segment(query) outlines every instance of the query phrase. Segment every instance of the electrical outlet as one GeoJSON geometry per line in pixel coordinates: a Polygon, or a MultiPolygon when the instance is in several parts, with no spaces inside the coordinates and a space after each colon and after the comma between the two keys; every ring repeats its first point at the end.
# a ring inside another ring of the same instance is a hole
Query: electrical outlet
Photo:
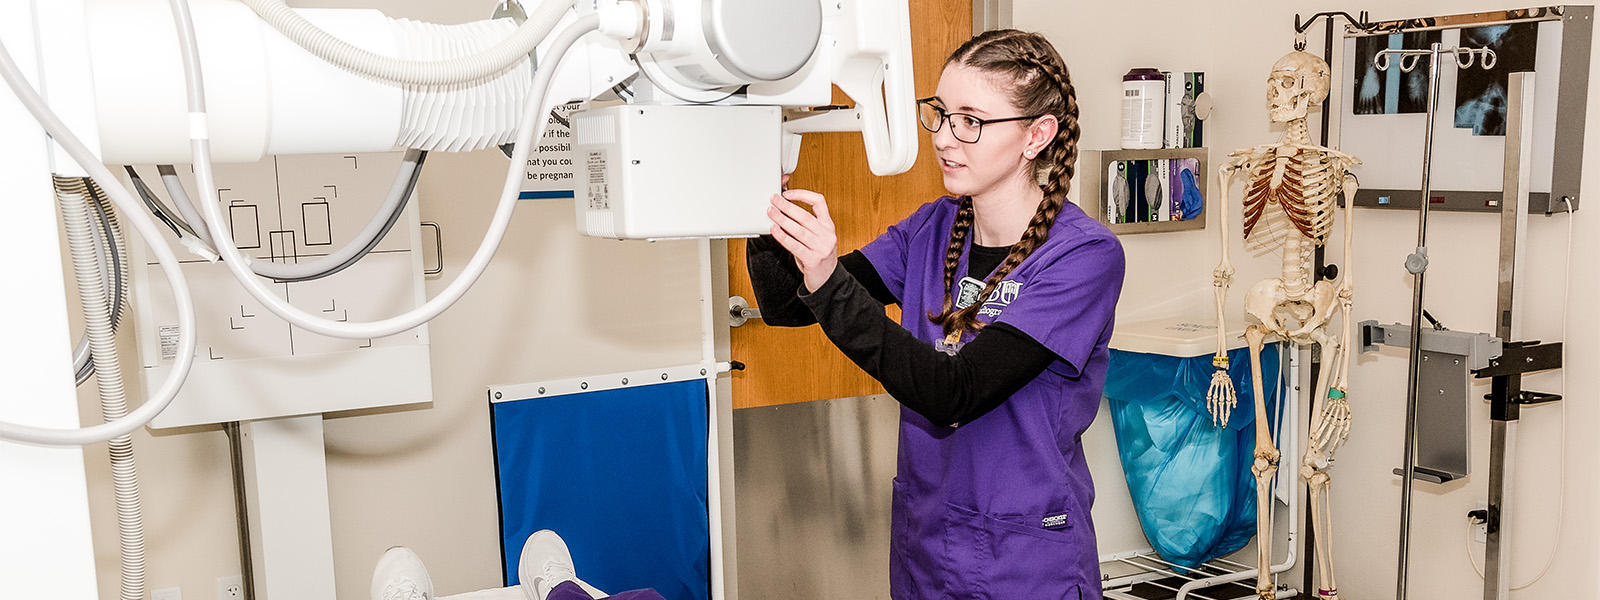
{"type": "Polygon", "coordinates": [[[217,596],[218,600],[244,600],[244,594],[241,575],[222,577],[217,579],[217,596]]]}
{"type": "Polygon", "coordinates": [[[151,590],[150,594],[151,600],[182,600],[181,587],[170,587],[155,589],[151,590]]]}
{"type": "MultiPolygon", "coordinates": [[[[1487,522],[1472,523],[1473,531],[1473,538],[1476,543],[1482,544],[1486,544],[1487,532],[1487,522]]],[[[1477,510],[1483,511],[1487,511],[1488,506],[1486,502],[1477,502],[1477,510]]]]}

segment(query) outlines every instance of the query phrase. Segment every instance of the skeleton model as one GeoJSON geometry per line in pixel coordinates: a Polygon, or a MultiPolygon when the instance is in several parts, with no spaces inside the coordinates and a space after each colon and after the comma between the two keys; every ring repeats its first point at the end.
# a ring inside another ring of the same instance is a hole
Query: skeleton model
{"type": "Polygon", "coordinates": [[[1335,449],[1347,438],[1350,415],[1346,394],[1352,289],[1349,274],[1351,246],[1351,202],[1345,203],[1344,273],[1330,282],[1314,275],[1312,265],[1315,249],[1326,243],[1333,226],[1337,194],[1354,199],[1356,180],[1347,170],[1360,163],[1357,158],[1310,143],[1306,119],[1309,108],[1320,104],[1330,93],[1329,65],[1316,56],[1296,50],[1276,62],[1269,80],[1270,120],[1287,126],[1283,141],[1233,152],[1220,168],[1222,261],[1213,274],[1219,326],[1215,373],[1206,399],[1214,420],[1224,426],[1237,401],[1228,373],[1223,304],[1234,270],[1230,262],[1227,220],[1229,188],[1236,178],[1244,179],[1244,232],[1245,241],[1282,254],[1281,276],[1262,280],[1250,288],[1245,300],[1245,312],[1254,321],[1245,328],[1253,378],[1256,441],[1252,471],[1257,483],[1258,593],[1263,600],[1275,598],[1270,572],[1270,483],[1275,475],[1280,455],[1270,435],[1261,374],[1260,354],[1268,338],[1320,346],[1323,361],[1313,408],[1317,416],[1298,473],[1309,485],[1321,599],[1338,599],[1331,561],[1331,531],[1328,521],[1329,466],[1335,449]],[[1343,317],[1340,339],[1326,332],[1335,304],[1343,317]]]}

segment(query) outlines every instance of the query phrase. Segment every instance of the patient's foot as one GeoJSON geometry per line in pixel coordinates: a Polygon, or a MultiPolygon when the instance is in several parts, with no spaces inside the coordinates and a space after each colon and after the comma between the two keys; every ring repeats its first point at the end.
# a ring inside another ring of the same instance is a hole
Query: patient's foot
{"type": "Polygon", "coordinates": [[[566,544],[554,531],[540,530],[531,535],[525,543],[520,556],[518,574],[521,585],[529,600],[546,600],[553,588],[562,582],[571,581],[578,585],[593,598],[605,598],[605,594],[593,586],[577,578],[570,552],[566,544]]]}
{"type": "Polygon", "coordinates": [[[371,600],[433,600],[434,594],[431,580],[420,558],[411,550],[402,546],[396,546],[388,549],[380,558],[375,568],[371,588],[371,600]]]}

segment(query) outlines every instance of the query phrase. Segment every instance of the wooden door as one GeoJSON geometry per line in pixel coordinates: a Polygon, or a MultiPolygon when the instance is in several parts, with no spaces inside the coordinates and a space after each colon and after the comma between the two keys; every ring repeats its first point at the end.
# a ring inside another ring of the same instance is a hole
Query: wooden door
{"type": "MultiPolygon", "coordinates": [[[[860,133],[807,134],[804,138],[798,167],[789,186],[814,190],[826,196],[836,225],[841,254],[859,248],[923,204],[943,194],[942,177],[925,131],[920,134],[918,159],[911,170],[898,176],[876,177],[869,171],[860,133]]],[[[746,370],[733,372],[732,398],[734,409],[883,393],[882,387],[843,356],[816,326],[801,328],[770,328],[757,319],[731,330],[731,358],[746,364],[746,370]]],[[[972,35],[972,0],[909,0],[916,97],[932,96],[946,56],[972,35]]],[[[745,262],[744,240],[729,241],[730,294],[754,301],[745,262]]],[[[835,102],[847,105],[851,101],[835,89],[835,102]]],[[[900,318],[896,307],[889,308],[891,317],[900,318]]]]}

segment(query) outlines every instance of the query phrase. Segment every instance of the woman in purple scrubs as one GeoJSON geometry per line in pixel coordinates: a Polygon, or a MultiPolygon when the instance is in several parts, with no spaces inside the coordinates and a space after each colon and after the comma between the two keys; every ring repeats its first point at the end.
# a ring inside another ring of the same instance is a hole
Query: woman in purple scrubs
{"type": "Polygon", "coordinates": [[[782,326],[820,324],[831,341],[902,404],[891,526],[890,587],[893,598],[1097,599],[1102,597],[1094,532],[1090,518],[1093,490],[1080,439],[1096,414],[1103,388],[1113,316],[1124,273],[1122,247],[1108,230],[1066,199],[1078,154],[1079,110],[1066,65],[1050,43],[1038,34],[1005,29],[983,33],[957,49],[946,62],[935,96],[919,101],[920,121],[931,133],[949,195],[926,204],[860,250],[841,257],[825,198],[797,188],[771,200],[772,235],[750,241],[748,263],[765,323],[782,326]],[[882,308],[892,302],[903,306],[902,323],[895,325],[882,308]]]}

